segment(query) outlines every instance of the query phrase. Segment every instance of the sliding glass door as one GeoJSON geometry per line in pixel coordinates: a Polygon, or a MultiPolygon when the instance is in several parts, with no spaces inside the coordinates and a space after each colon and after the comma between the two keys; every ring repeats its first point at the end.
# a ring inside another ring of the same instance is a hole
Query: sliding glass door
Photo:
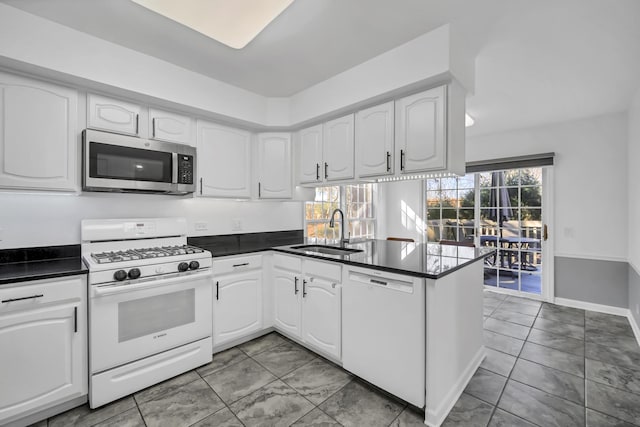
{"type": "Polygon", "coordinates": [[[484,282],[487,286],[542,296],[544,259],[543,252],[545,233],[544,221],[545,215],[543,204],[544,175],[542,167],[476,173],[457,178],[427,179],[426,209],[427,217],[427,241],[461,245],[472,244],[494,248],[496,252],[485,260],[484,282]]]}

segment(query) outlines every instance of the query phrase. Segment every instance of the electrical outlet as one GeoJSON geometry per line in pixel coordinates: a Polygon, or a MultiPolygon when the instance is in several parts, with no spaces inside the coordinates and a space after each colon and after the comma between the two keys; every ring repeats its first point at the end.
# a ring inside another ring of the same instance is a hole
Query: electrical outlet
{"type": "Polygon", "coordinates": [[[241,231],[242,229],[242,221],[239,219],[234,219],[232,222],[232,231],[241,231]]]}
{"type": "Polygon", "coordinates": [[[207,231],[208,229],[208,223],[206,222],[196,222],[195,225],[195,230],[198,231],[207,231]]]}

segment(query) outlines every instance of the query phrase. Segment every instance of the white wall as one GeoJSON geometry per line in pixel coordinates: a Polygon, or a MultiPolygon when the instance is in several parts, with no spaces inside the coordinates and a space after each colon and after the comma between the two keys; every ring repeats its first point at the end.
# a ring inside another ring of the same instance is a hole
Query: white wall
{"type": "Polygon", "coordinates": [[[389,237],[400,237],[411,238],[418,242],[423,242],[424,238],[425,222],[423,215],[423,183],[419,180],[414,181],[403,181],[379,183],[378,188],[377,238],[382,239],[389,237]]]}
{"type": "Polygon", "coordinates": [[[628,180],[629,184],[628,193],[628,227],[629,233],[628,257],[629,261],[640,275],[640,234],[638,226],[640,219],[640,90],[637,90],[634,101],[629,111],[628,120],[628,180]]]}
{"type": "Polygon", "coordinates": [[[550,230],[555,240],[555,256],[627,261],[628,224],[627,199],[627,116],[624,112],[539,127],[467,138],[467,161],[481,160],[548,152],[556,152],[554,171],[554,229],[550,230]]]}
{"type": "Polygon", "coordinates": [[[84,193],[78,195],[0,193],[0,249],[53,245],[80,244],[80,223],[81,219],[100,218],[160,217],[178,216],[186,217],[189,225],[189,236],[227,234],[301,229],[303,225],[303,215],[302,202],[259,202],[224,200],[158,195],[117,194],[101,193],[84,193]],[[208,230],[195,232],[195,222],[207,222],[208,230]],[[233,223],[236,219],[241,221],[242,230],[233,230],[233,223]]]}

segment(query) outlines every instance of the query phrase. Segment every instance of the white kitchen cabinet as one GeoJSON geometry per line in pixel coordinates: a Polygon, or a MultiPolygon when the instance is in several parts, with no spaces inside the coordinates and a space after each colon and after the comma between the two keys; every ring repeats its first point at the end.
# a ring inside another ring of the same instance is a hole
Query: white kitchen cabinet
{"type": "Polygon", "coordinates": [[[88,128],[136,136],[140,136],[140,124],[141,106],[136,104],[103,96],[101,95],[87,94],[87,106],[88,110],[87,123],[88,128]]]}
{"type": "Polygon", "coordinates": [[[0,375],[3,385],[0,389],[0,424],[4,424],[88,394],[87,360],[86,277],[82,277],[42,280],[14,286],[9,285],[0,289],[0,349],[0,375]]]}
{"type": "Polygon", "coordinates": [[[197,148],[198,152],[197,165],[199,178],[198,183],[197,195],[202,196],[230,198],[247,198],[251,197],[250,176],[250,158],[251,134],[245,131],[203,121],[197,121],[197,148]]]}
{"type": "Polygon", "coordinates": [[[321,183],[323,180],[323,161],[322,157],[323,153],[323,125],[317,125],[312,127],[304,129],[299,132],[300,153],[299,168],[299,177],[300,183],[321,183]]]}
{"type": "Polygon", "coordinates": [[[150,137],[152,139],[183,144],[191,144],[192,140],[191,136],[192,118],[178,114],[150,108],[149,110],[150,130],[151,128],[150,137]]]}
{"type": "Polygon", "coordinates": [[[302,282],[302,275],[300,271],[296,272],[288,271],[280,268],[276,265],[273,270],[273,274],[272,278],[274,298],[274,323],[275,327],[297,338],[301,338],[301,302],[302,294],[301,290],[302,282]]]}
{"type": "Polygon", "coordinates": [[[403,174],[441,170],[445,169],[447,165],[446,126],[446,100],[447,90],[446,86],[441,86],[423,92],[400,99],[396,101],[396,146],[399,170],[403,174]]]}
{"type": "Polygon", "coordinates": [[[292,337],[301,339],[302,342],[324,354],[339,360],[341,356],[341,268],[340,264],[317,261],[300,257],[278,254],[274,254],[273,267],[274,303],[274,324],[275,328],[292,337]]]}
{"type": "Polygon", "coordinates": [[[262,255],[231,257],[214,261],[212,266],[214,277],[213,314],[213,339],[214,347],[236,340],[262,329],[262,255]]]}
{"type": "Polygon", "coordinates": [[[77,92],[71,89],[15,75],[0,73],[0,121],[2,128],[0,135],[0,187],[10,189],[47,190],[77,191],[79,187],[77,172],[79,161],[77,121],[77,92]]]}
{"type": "Polygon", "coordinates": [[[303,304],[302,308],[303,340],[311,346],[316,348],[339,359],[341,355],[341,282],[311,275],[303,284],[303,304]]]}
{"type": "Polygon", "coordinates": [[[332,181],[350,179],[354,178],[354,115],[352,114],[325,123],[323,131],[323,155],[324,163],[323,167],[324,179],[327,181],[332,181]]]}
{"type": "Polygon", "coordinates": [[[284,199],[292,197],[291,160],[291,135],[288,133],[265,133],[258,135],[258,165],[257,169],[258,179],[258,198],[265,199],[284,199]]]}
{"type": "Polygon", "coordinates": [[[390,175],[394,173],[394,162],[395,158],[394,151],[394,101],[356,112],[355,128],[356,164],[356,173],[359,178],[390,175]]]}

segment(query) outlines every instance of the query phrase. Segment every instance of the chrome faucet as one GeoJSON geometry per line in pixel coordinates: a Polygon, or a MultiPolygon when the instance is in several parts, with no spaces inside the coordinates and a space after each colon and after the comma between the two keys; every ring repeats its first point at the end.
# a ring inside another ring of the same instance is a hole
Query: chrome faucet
{"type": "Polygon", "coordinates": [[[338,208],[333,211],[330,217],[329,227],[334,229],[335,223],[335,216],[336,212],[339,212],[341,217],[340,220],[340,244],[342,248],[344,246],[344,244],[349,243],[349,238],[344,238],[345,231],[344,226],[344,214],[342,210],[338,208]]]}

